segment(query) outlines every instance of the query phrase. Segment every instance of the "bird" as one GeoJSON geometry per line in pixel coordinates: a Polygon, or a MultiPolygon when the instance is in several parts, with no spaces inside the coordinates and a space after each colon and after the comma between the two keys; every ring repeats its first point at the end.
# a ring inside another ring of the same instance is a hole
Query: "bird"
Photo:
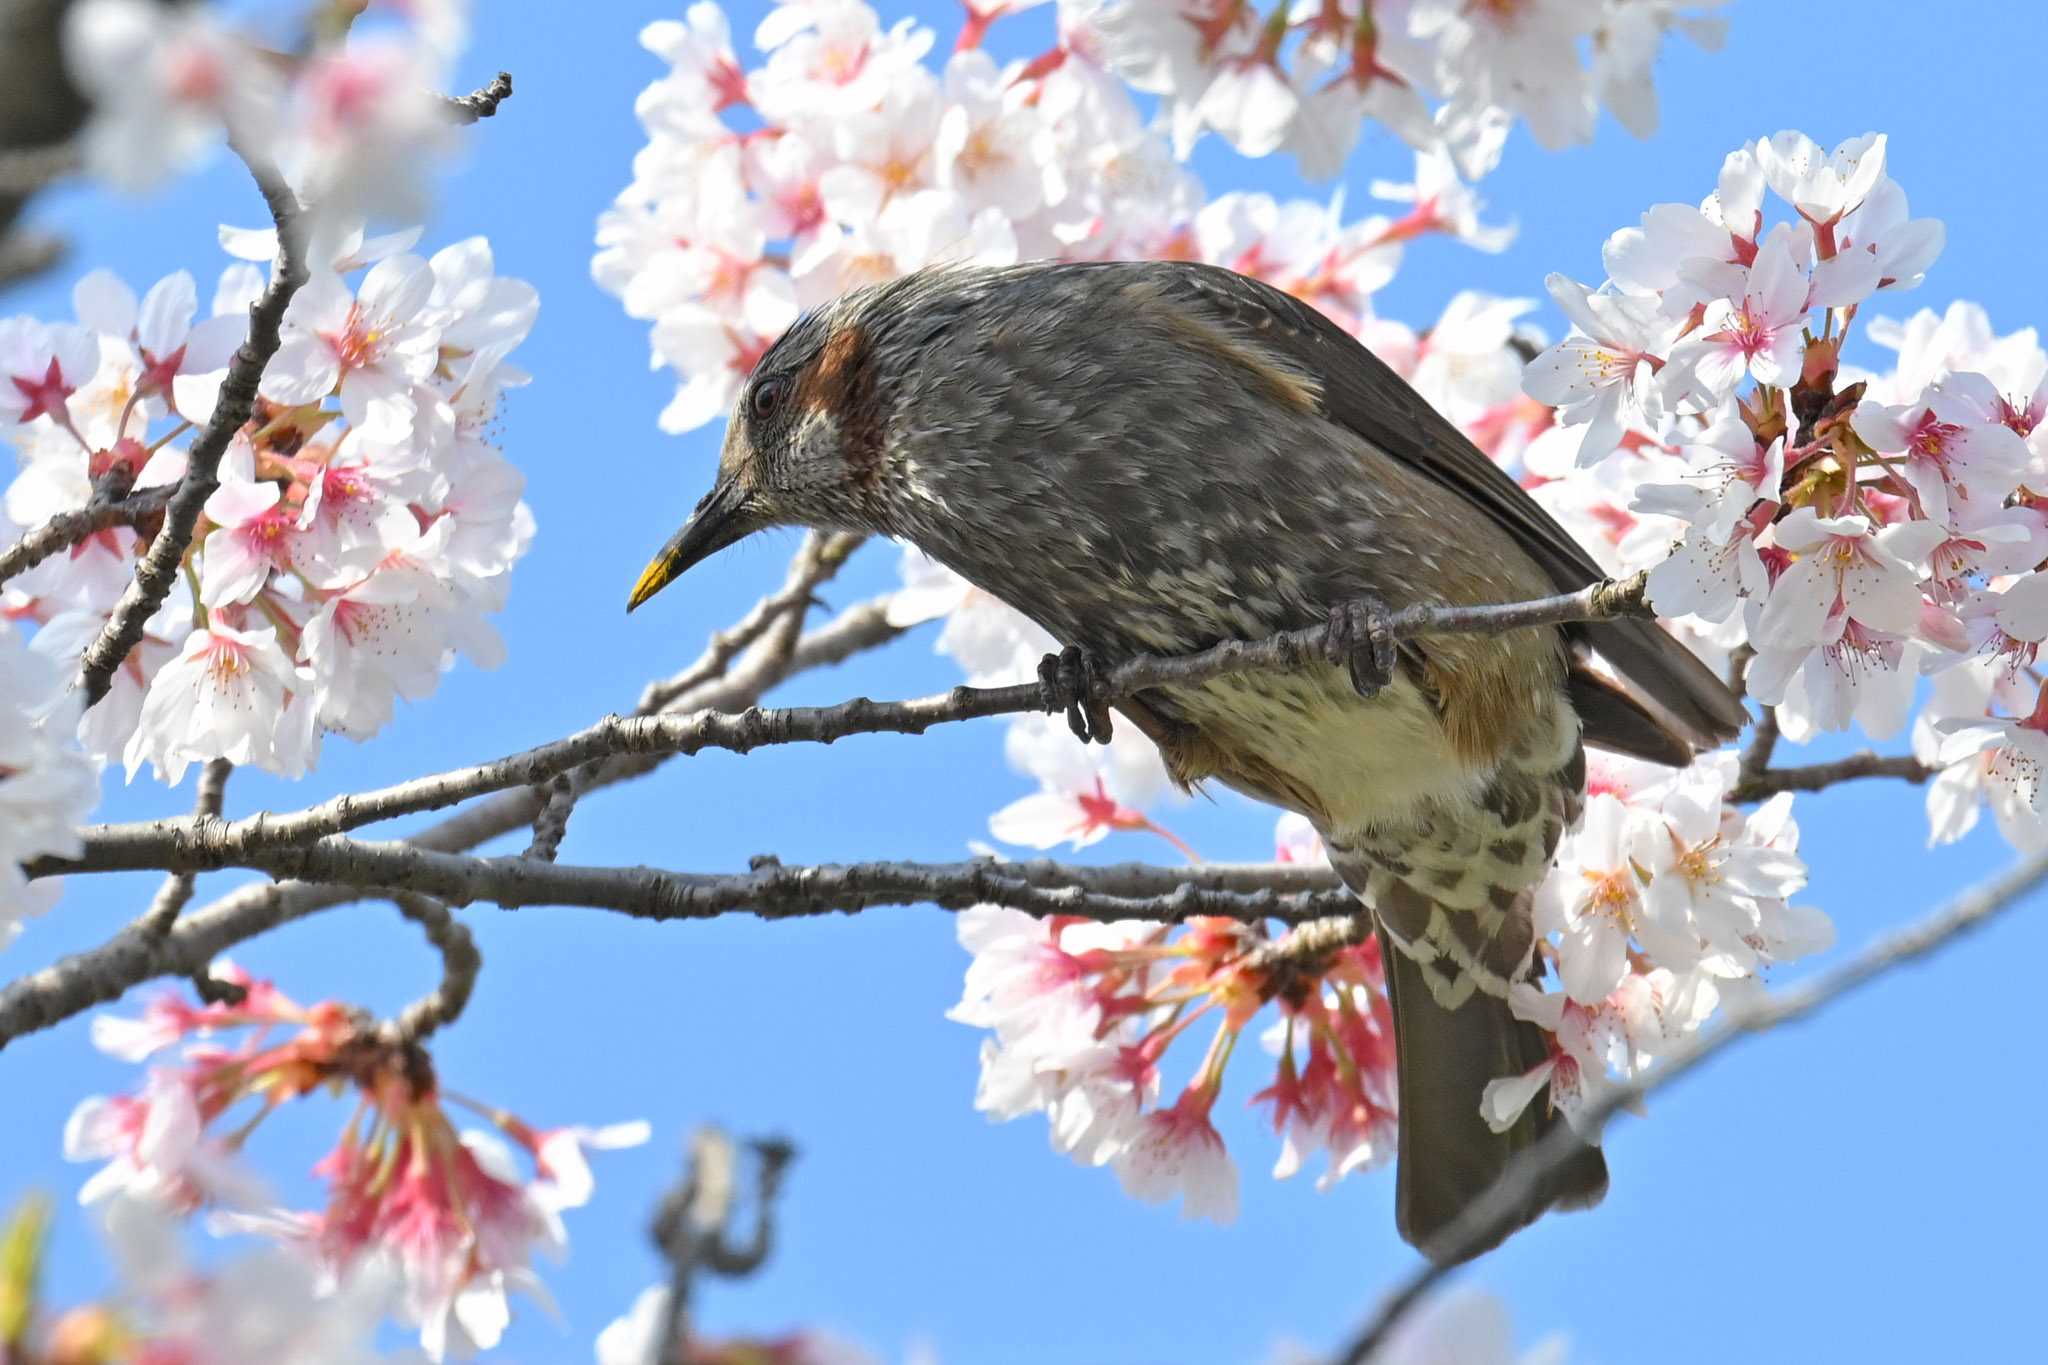
{"type": "Polygon", "coordinates": [[[1563,1115],[1538,1102],[1502,1133],[1481,1117],[1486,1083],[1526,1073],[1550,1056],[1545,1034],[1510,1011],[1510,987],[1540,978],[1532,898],[1584,801],[1586,744],[1677,766],[1737,735],[1748,713],[1718,676],[1653,620],[1628,618],[1499,633],[1393,639],[1389,614],[1407,606],[1512,603],[1575,590],[1604,578],[1593,558],[1528,493],[1383,362],[1322,312],[1276,287],[1218,266],[1181,260],[935,266],[847,293],[801,318],[764,353],[736,397],[713,486],[633,587],[629,612],[696,563],[765,526],[880,533],[908,543],[1037,623],[1065,646],[1040,671],[1082,738],[1108,738],[1109,708],[1086,694],[1101,670],[1138,655],[1175,655],[1322,623],[1332,649],[1298,670],[1241,673],[1117,697],[1113,709],[1156,743],[1170,775],[1183,789],[1213,782],[1309,818],[1341,879],[1373,917],[1394,1018],[1397,1065],[1396,1220],[1399,1233],[1433,1260],[1475,1256],[1546,1212],[1597,1204],[1609,1183],[1601,1150],[1587,1144],[1531,1187],[1492,1239],[1450,1246],[1457,1216],[1563,1115]]]}

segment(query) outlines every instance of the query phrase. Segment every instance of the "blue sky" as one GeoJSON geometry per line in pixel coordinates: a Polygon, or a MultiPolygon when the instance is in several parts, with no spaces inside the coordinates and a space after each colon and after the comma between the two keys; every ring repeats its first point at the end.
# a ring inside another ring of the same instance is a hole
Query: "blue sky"
{"type": "MultiPolygon", "coordinates": [[[[1394,1234],[1386,1172],[1323,1193],[1264,1176],[1275,1149],[1249,1113],[1219,1111],[1245,1174],[1244,1214],[1232,1228],[1187,1224],[1050,1153],[1036,1121],[993,1128],[971,1109],[978,1035],[943,1020],[966,964],[944,913],[905,908],[812,922],[640,925],[589,911],[472,909],[486,967],[470,1013],[434,1047],[446,1083],[547,1124],[648,1117],[657,1137],[647,1149],[598,1157],[599,1198],[571,1222],[572,1258],[549,1278],[570,1328],[523,1311],[499,1359],[589,1360],[589,1338],[659,1272],[642,1230],[690,1126],[708,1120],[797,1142],[777,1257],[758,1278],[703,1294],[700,1319],[714,1331],[824,1324],[891,1357],[924,1340],[950,1365],[1056,1358],[1089,1362],[1258,1361],[1279,1338],[1330,1346],[1413,1259],[1394,1234]]],[[[2032,1327],[2046,1195],[2034,1163],[2044,1111],[2032,1057],[2047,931],[2036,905],[1812,1022],[1740,1048],[1611,1134],[1613,1191],[1598,1212],[1548,1220],[1466,1274],[1510,1303],[1522,1341],[1563,1331],[1576,1362],[2004,1358],[2032,1327]]],[[[509,68],[519,90],[446,186],[426,247],[487,232],[502,270],[540,287],[541,321],[519,358],[538,378],[504,413],[504,448],[526,472],[540,533],[501,620],[511,658],[496,674],[463,667],[368,746],[330,739],[317,774],[294,786],[238,774],[229,812],[308,800],[525,747],[629,706],[645,678],[672,670],[777,579],[795,537],[763,537],[708,564],[629,621],[619,609],[629,583],[707,485],[719,430],[670,439],[653,426],[670,381],[646,370],[644,331],[588,280],[592,226],[641,144],[631,98],[658,70],[634,34],[681,5],[617,0],[596,6],[483,5],[462,86],[509,68]]],[[[2048,11],[2012,5],[1736,1],[1723,53],[1673,46],[1659,66],[1664,131],[1641,143],[1604,120],[1595,145],[1551,155],[1518,135],[1484,193],[1521,236],[1499,257],[1424,243],[1378,302],[1386,314],[1426,325],[1461,287],[1536,297],[1552,269],[1597,283],[1600,241],[1656,201],[1698,199],[1739,141],[1793,126],[1826,143],[1878,128],[1916,212],[1947,220],[1948,251],[1898,313],[1975,298],[2004,332],[2048,317],[2038,243],[2048,198],[2017,135],[2048,115],[2037,77],[2048,11]]],[[[1000,727],[983,723],[901,738],[694,758],[582,805],[562,853],[574,862],[736,870],[761,851],[795,862],[882,856],[949,860],[1025,782],[1002,765],[1000,727]]],[[[1813,901],[1834,915],[1845,951],[2008,860],[1993,834],[1928,853],[1917,792],[1867,785],[1800,804],[1813,901]]],[[[5,299],[5,310],[67,317],[70,280],[106,264],[140,287],[181,266],[207,279],[221,265],[213,225],[260,222],[261,203],[224,164],[140,205],[80,189],[49,196],[35,213],[77,240],[68,268],[5,299]]],[[[129,1086],[136,1073],[91,1051],[82,1020],[1,1053],[0,1198],[36,1186],[68,1196],[88,1172],[59,1158],[62,1119],[83,1094],[129,1086]]],[[[333,994],[392,1009],[427,985],[435,966],[414,928],[367,904],[297,924],[237,955],[302,1000],[333,994]]],[[[6,952],[8,977],[101,939],[147,903],[154,878],[73,879],[59,908],[6,952]]],[[[918,694],[955,681],[926,630],[886,652],[789,686],[784,701],[918,694]]],[[[1228,797],[1176,810],[1171,822],[1210,857],[1265,856],[1271,816],[1228,797]]],[[[346,1115],[304,1104],[257,1145],[275,1172],[300,1168],[346,1115]]],[[[62,1222],[52,1289],[72,1301],[103,1283],[104,1262],[80,1218],[62,1222]]],[[[1206,144],[1196,160],[1211,188],[1301,189],[1288,164],[1243,162],[1206,144]]],[[[162,815],[189,799],[114,777],[102,818],[162,815]]],[[[895,551],[875,546],[825,596],[840,605],[894,582],[895,551]]],[[[1374,176],[1407,177],[1404,151],[1371,135],[1346,171],[1356,203],[1374,176]]],[[[1089,850],[1104,861],[1171,854],[1131,834],[1089,850]]],[[[951,8],[883,6],[952,32],[951,8]]],[[[743,37],[762,7],[731,7],[743,37]]]]}

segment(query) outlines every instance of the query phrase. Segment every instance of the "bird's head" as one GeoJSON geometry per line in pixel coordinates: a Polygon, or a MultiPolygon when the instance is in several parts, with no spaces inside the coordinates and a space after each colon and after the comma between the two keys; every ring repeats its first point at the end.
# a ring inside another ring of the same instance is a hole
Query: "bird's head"
{"type": "Polygon", "coordinates": [[[699,562],[757,530],[779,525],[875,530],[884,445],[882,359],[875,342],[867,299],[856,293],[798,321],[763,356],[735,399],[715,481],[684,525],[644,570],[628,599],[629,612],[699,562]]]}

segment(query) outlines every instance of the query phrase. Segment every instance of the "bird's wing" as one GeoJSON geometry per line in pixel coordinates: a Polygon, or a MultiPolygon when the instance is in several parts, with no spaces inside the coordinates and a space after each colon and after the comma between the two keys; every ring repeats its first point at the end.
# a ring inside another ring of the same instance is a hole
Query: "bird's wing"
{"type": "MultiPolygon", "coordinates": [[[[1461,494],[1515,539],[1562,591],[1576,590],[1605,576],[1583,547],[1517,483],[1382,361],[1320,312],[1283,291],[1223,268],[1190,262],[1154,262],[1132,267],[1154,273],[1163,292],[1204,310],[1317,382],[1325,417],[1349,428],[1381,450],[1461,494]]],[[[1669,761],[1676,742],[1655,755],[1644,748],[1643,725],[1675,727],[1693,748],[1710,748],[1735,736],[1749,719],[1741,703],[1712,671],[1652,620],[1627,619],[1577,625],[1566,631],[1575,642],[1591,645],[1640,695],[1629,698],[1643,712],[1612,728],[1599,721],[1605,712],[1618,712],[1620,694],[1609,687],[1605,705],[1588,718],[1587,742],[1669,761]]]]}

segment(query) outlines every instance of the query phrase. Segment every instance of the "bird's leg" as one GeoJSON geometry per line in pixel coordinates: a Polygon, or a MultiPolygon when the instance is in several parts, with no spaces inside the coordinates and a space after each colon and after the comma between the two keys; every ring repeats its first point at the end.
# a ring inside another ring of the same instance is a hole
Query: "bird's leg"
{"type": "Polygon", "coordinates": [[[1094,658],[1081,647],[1070,645],[1056,654],[1046,654],[1040,661],[1038,672],[1044,708],[1049,713],[1065,710],[1070,729],[1084,744],[1089,742],[1110,743],[1113,731],[1109,704],[1095,695],[1098,671],[1094,658]]]}
{"type": "Polygon", "coordinates": [[[1392,682],[1396,660],[1396,644],[1392,627],[1392,613],[1385,602],[1375,597],[1359,597],[1331,607],[1327,619],[1326,656],[1332,664],[1346,665],[1354,689],[1362,698],[1371,699],[1392,682]]]}

